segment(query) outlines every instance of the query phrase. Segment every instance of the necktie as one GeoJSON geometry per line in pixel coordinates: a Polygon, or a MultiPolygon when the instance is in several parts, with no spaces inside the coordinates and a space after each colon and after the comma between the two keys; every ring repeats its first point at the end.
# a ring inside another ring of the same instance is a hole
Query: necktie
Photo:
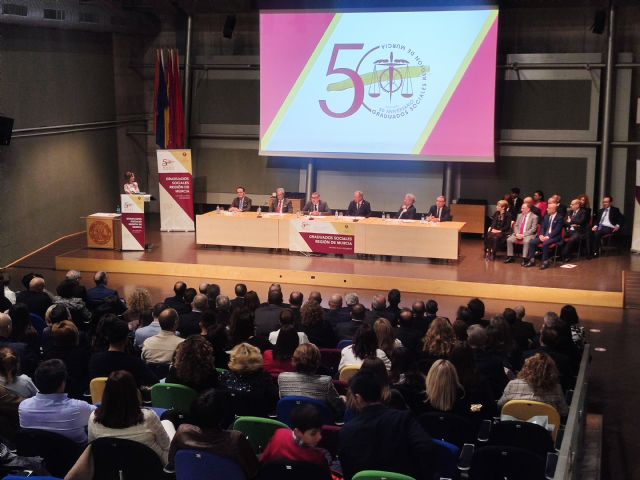
{"type": "Polygon", "coordinates": [[[282,206],[283,202],[281,199],[278,204],[278,213],[282,213],[282,206]]]}
{"type": "Polygon", "coordinates": [[[441,208],[438,208],[437,213],[438,220],[439,219],[441,219],[441,208]]]}
{"type": "Polygon", "coordinates": [[[239,209],[242,210],[243,208],[243,199],[241,198],[239,202],[239,209]]]}
{"type": "Polygon", "coordinates": [[[526,214],[523,219],[520,229],[520,234],[523,234],[525,230],[525,227],[527,222],[528,214],[526,214]]]}
{"type": "Polygon", "coordinates": [[[548,235],[550,235],[552,230],[553,223],[555,218],[555,214],[553,214],[550,218],[548,233],[548,235]]]}
{"type": "Polygon", "coordinates": [[[315,211],[318,212],[318,204],[315,204],[315,211]]]}

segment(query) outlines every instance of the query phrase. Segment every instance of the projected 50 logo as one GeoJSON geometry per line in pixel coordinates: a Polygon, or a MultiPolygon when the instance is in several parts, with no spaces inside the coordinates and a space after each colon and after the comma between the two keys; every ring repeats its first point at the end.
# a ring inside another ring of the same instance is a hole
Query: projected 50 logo
{"type": "Polygon", "coordinates": [[[335,44],[327,70],[326,75],[342,75],[348,78],[327,85],[327,92],[340,92],[353,89],[351,105],[345,111],[334,111],[328,104],[327,100],[319,100],[320,109],[327,115],[334,118],[348,118],[364,107],[373,115],[381,118],[396,119],[408,115],[420,105],[427,91],[427,75],[430,69],[415,51],[403,44],[385,43],[372,48],[361,57],[355,68],[337,67],[338,55],[345,50],[364,50],[364,44],[335,44]]]}

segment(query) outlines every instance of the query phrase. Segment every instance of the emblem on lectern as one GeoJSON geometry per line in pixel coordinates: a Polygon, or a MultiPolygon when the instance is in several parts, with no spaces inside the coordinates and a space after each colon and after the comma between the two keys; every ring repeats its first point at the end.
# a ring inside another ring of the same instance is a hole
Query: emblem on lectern
{"type": "Polygon", "coordinates": [[[92,222],[89,228],[89,237],[95,244],[102,245],[108,244],[111,240],[112,236],[112,231],[108,224],[102,221],[97,220],[92,222]]]}

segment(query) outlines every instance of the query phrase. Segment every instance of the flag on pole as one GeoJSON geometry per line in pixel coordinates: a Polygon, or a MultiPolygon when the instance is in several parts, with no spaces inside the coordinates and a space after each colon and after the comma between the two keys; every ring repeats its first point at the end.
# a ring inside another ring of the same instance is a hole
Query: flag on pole
{"type": "Polygon", "coordinates": [[[156,144],[161,148],[166,148],[167,133],[165,118],[165,110],[168,109],[168,99],[167,94],[166,81],[162,51],[159,51],[157,58],[158,83],[156,93],[156,106],[155,110],[156,116],[155,120],[156,144]]]}
{"type": "Polygon", "coordinates": [[[185,144],[185,140],[184,109],[182,93],[180,75],[179,52],[176,48],[175,53],[175,62],[174,66],[175,70],[175,83],[174,81],[176,100],[176,142],[178,148],[184,148],[185,144]]]}
{"type": "Polygon", "coordinates": [[[164,50],[157,50],[156,61],[156,67],[154,83],[154,131],[156,135],[156,143],[160,148],[169,149],[183,148],[185,143],[184,112],[180,75],[179,54],[178,49],[171,49],[166,52],[166,63],[164,50]]]}

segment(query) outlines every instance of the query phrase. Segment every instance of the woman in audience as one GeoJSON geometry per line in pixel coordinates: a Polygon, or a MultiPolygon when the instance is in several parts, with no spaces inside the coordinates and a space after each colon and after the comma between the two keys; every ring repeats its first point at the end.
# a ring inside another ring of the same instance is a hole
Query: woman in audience
{"type": "Polygon", "coordinates": [[[583,326],[579,325],[579,317],[577,311],[573,305],[565,305],[561,310],[560,315],[560,319],[564,321],[570,328],[572,340],[581,351],[584,347],[585,341],[585,330],[583,326]]]}
{"type": "Polygon", "coordinates": [[[255,319],[253,311],[245,306],[233,311],[230,321],[229,333],[231,346],[236,346],[242,343],[247,343],[257,347],[262,352],[273,348],[273,345],[265,338],[255,336],[255,319]]]}
{"type": "Polygon", "coordinates": [[[341,351],[341,358],[338,369],[341,370],[347,366],[353,366],[360,367],[365,359],[378,357],[383,361],[387,370],[391,369],[391,363],[385,352],[378,348],[378,340],[375,333],[372,328],[363,323],[356,331],[354,337],[353,344],[346,347],[341,351]]]}
{"type": "Polygon", "coordinates": [[[57,288],[57,296],[54,297],[54,304],[58,304],[66,306],[69,310],[73,320],[77,327],[83,330],[87,329],[92,317],[92,315],[81,298],[73,297],[77,289],[77,285],[76,281],[68,279],[64,279],[57,288]]]}
{"type": "Polygon", "coordinates": [[[230,342],[226,327],[224,325],[217,323],[215,312],[208,310],[203,312],[200,320],[201,336],[209,342],[213,348],[215,359],[215,367],[218,368],[226,369],[228,364],[229,358],[227,351],[230,346],[230,342]]]}
{"type": "Polygon", "coordinates": [[[399,347],[393,351],[391,359],[392,366],[389,375],[389,380],[394,389],[398,390],[411,410],[416,410],[420,407],[424,400],[425,394],[425,376],[418,370],[413,354],[404,347],[399,347]]]}
{"type": "Polygon", "coordinates": [[[9,308],[8,313],[11,319],[12,326],[10,340],[16,342],[26,343],[29,347],[31,349],[35,351],[39,350],[40,344],[40,340],[37,332],[33,325],[27,305],[20,303],[16,303],[9,308]]]}
{"type": "Polygon", "coordinates": [[[443,317],[436,317],[431,323],[423,340],[423,348],[422,357],[419,362],[419,367],[422,372],[428,372],[434,362],[439,359],[448,359],[452,352],[456,342],[455,334],[452,326],[448,319],[443,317]]]}
{"type": "Polygon", "coordinates": [[[508,369],[512,373],[507,375],[512,379],[516,375],[512,372],[516,372],[522,367],[522,352],[513,338],[511,334],[511,328],[506,320],[500,315],[492,317],[489,325],[486,329],[487,335],[487,351],[501,358],[503,363],[504,368],[508,369]]]}
{"type": "Polygon", "coordinates": [[[279,374],[283,372],[289,372],[294,371],[292,360],[293,354],[299,345],[299,337],[293,325],[284,325],[280,330],[277,341],[273,349],[265,351],[263,355],[264,370],[271,374],[279,374]]]}
{"type": "Polygon", "coordinates": [[[166,379],[166,383],[178,383],[189,387],[199,392],[201,392],[218,386],[218,375],[215,365],[214,350],[212,346],[204,337],[196,335],[191,335],[176,347],[174,359],[166,379]]]}
{"type": "Polygon", "coordinates": [[[235,414],[240,415],[266,416],[274,412],[278,397],[277,387],[271,376],[263,370],[263,358],[258,348],[247,343],[241,343],[233,348],[230,355],[229,370],[220,376],[220,387],[227,390],[236,397],[234,401],[235,414]]]}
{"type": "Polygon", "coordinates": [[[577,198],[579,200],[581,208],[585,209],[587,214],[587,218],[591,219],[592,209],[590,203],[590,201],[588,195],[584,194],[580,194],[577,198]]]}
{"type": "Polygon", "coordinates": [[[548,205],[544,198],[544,193],[540,190],[536,190],[533,194],[533,204],[540,212],[540,216],[541,220],[546,214],[548,205]]]}
{"type": "Polygon", "coordinates": [[[565,416],[568,412],[568,407],[561,387],[559,381],[559,373],[554,361],[550,356],[544,353],[539,353],[527,358],[522,369],[518,374],[518,378],[509,382],[505,388],[502,396],[498,401],[499,408],[511,400],[530,400],[537,401],[549,404],[555,408],[559,412],[561,416],[565,416]]]}
{"type": "Polygon", "coordinates": [[[507,211],[509,206],[508,202],[504,200],[497,201],[497,207],[492,219],[491,224],[488,229],[484,244],[485,246],[485,259],[492,261],[496,260],[495,259],[496,252],[504,247],[508,235],[510,235],[512,218],[511,214],[507,211]]]}
{"type": "Polygon", "coordinates": [[[97,438],[110,437],[132,440],[143,444],[152,449],[162,460],[163,464],[167,463],[170,442],[175,431],[169,421],[161,422],[154,410],[141,408],[140,394],[133,377],[128,371],[120,370],[110,374],[106,383],[101,405],[91,414],[88,424],[88,431],[89,443],[97,438]]]}
{"type": "Polygon", "coordinates": [[[336,415],[336,419],[341,419],[344,412],[344,401],[337,392],[330,376],[316,374],[320,365],[321,355],[317,345],[306,343],[297,347],[292,357],[293,372],[284,372],[279,375],[278,379],[279,393],[280,397],[289,396],[302,396],[324,401],[330,406],[336,415]]]}
{"type": "Polygon", "coordinates": [[[192,424],[184,423],[179,426],[170,446],[169,457],[169,464],[174,465],[176,453],[180,450],[185,449],[199,450],[211,453],[231,460],[238,464],[248,480],[252,480],[257,477],[259,464],[254,451],[244,434],[233,430],[223,430],[222,423],[231,415],[228,397],[223,393],[211,389],[201,394],[192,404],[191,411],[192,424]]]}
{"type": "Polygon", "coordinates": [[[329,322],[324,319],[324,312],[321,306],[312,299],[305,303],[301,309],[301,325],[310,342],[315,344],[320,348],[334,348],[337,343],[337,338],[334,331],[329,322]]]}
{"type": "Polygon", "coordinates": [[[35,395],[38,391],[29,376],[20,373],[20,363],[18,355],[10,347],[0,348],[0,384],[20,397],[25,398],[29,398],[35,395]]]}
{"type": "Polygon", "coordinates": [[[460,383],[455,367],[450,361],[441,359],[434,362],[429,371],[426,378],[426,399],[421,412],[437,412],[452,413],[467,418],[471,413],[469,400],[466,397],[464,389],[460,383]]]}
{"type": "Polygon", "coordinates": [[[364,360],[362,364],[359,372],[364,374],[368,373],[376,376],[383,382],[384,388],[382,395],[382,400],[386,405],[399,410],[408,410],[407,404],[400,392],[394,388],[392,390],[387,369],[383,361],[376,357],[369,357],[364,360]]]}
{"type": "MultiPolygon", "coordinates": [[[[280,313],[279,318],[281,330],[284,325],[295,325],[295,321],[293,313],[291,309],[283,309],[280,313]]],[[[269,341],[275,346],[280,330],[276,330],[269,334],[269,341]]],[[[305,333],[299,330],[298,335],[300,344],[309,343],[309,339],[305,333]]]]}
{"type": "Polygon", "coordinates": [[[472,411],[479,420],[492,418],[498,415],[496,404],[490,384],[477,368],[472,348],[468,344],[459,343],[454,348],[449,359],[456,369],[459,381],[463,388],[467,399],[472,406],[472,411]]]}
{"type": "Polygon", "coordinates": [[[252,313],[254,313],[256,309],[260,306],[260,300],[258,294],[252,290],[247,292],[244,298],[244,306],[252,313]]]}
{"type": "Polygon", "coordinates": [[[141,324],[141,315],[146,311],[150,310],[153,305],[151,296],[148,290],[143,288],[135,288],[127,298],[127,310],[125,313],[125,319],[128,323],[131,331],[135,331],[141,324]]]}
{"type": "Polygon", "coordinates": [[[80,344],[80,337],[78,329],[72,321],[68,320],[64,320],[60,322],[54,323],[51,329],[51,342],[44,350],[44,360],[55,359],[59,359],[63,361],[67,369],[67,375],[66,391],[71,397],[75,398],[82,399],[84,394],[88,389],[90,379],[89,376],[88,367],[90,356],[90,352],[86,344],[80,344]]]}
{"type": "Polygon", "coordinates": [[[402,347],[402,342],[398,339],[396,337],[391,324],[388,319],[382,318],[378,318],[372,325],[378,341],[378,348],[385,352],[388,358],[391,358],[394,350],[399,347],[402,347]]]}

